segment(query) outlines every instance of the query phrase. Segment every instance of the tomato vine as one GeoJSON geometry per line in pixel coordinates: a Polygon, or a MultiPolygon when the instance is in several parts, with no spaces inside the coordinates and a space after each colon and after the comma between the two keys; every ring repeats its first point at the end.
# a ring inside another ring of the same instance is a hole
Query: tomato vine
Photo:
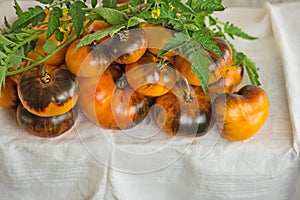
{"type": "Polygon", "coordinates": [[[256,85],[260,85],[257,68],[254,62],[242,52],[237,51],[228,40],[238,37],[250,40],[257,39],[242,31],[242,29],[229,22],[223,22],[213,16],[214,12],[221,12],[226,9],[221,0],[189,0],[184,3],[179,0],[132,0],[127,3],[119,5],[116,0],[103,0],[101,5],[99,0],[91,0],[89,5],[86,0],[36,0],[39,4],[24,11],[16,0],[14,0],[14,6],[18,19],[10,25],[5,17],[4,25],[7,27],[1,30],[0,41],[0,90],[5,81],[5,77],[10,75],[17,74],[41,64],[47,59],[80,36],[86,29],[88,25],[95,20],[100,19],[112,25],[110,28],[86,35],[82,38],[77,47],[84,46],[92,43],[109,35],[111,36],[121,30],[130,28],[146,22],[157,24],[162,24],[163,26],[170,27],[176,31],[175,37],[169,40],[158,56],[175,49],[189,58],[192,62],[192,69],[198,76],[204,91],[207,89],[209,78],[207,66],[209,65],[209,60],[205,57],[210,51],[221,57],[223,56],[215,41],[210,39],[214,37],[221,37],[230,43],[233,50],[234,60],[236,65],[243,64],[247,70],[251,83],[256,85]],[[35,62],[27,58],[27,53],[34,49],[34,44],[38,36],[45,32],[47,33],[47,39],[55,34],[57,40],[61,42],[66,31],[71,37],[55,49],[51,49],[49,44],[43,46],[48,55],[35,62]],[[44,30],[37,30],[34,28],[42,25],[46,25],[44,30]],[[45,10],[49,11],[49,20],[45,21],[46,15],[45,10]],[[20,65],[23,60],[28,61],[26,66],[20,65]]]}

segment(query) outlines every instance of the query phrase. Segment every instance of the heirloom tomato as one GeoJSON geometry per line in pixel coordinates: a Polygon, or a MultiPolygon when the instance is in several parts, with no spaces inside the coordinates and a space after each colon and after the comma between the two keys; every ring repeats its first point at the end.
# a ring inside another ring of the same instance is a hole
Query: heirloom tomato
{"type": "Polygon", "coordinates": [[[73,108],[69,111],[65,113],[56,116],[48,117],[43,117],[37,116],[29,112],[21,105],[20,105],[17,110],[17,118],[18,124],[31,134],[36,136],[43,137],[47,137],[47,138],[59,136],[67,131],[71,128],[72,128],[76,121],[78,114],[77,108],[75,107],[73,108]]]}
{"type": "Polygon", "coordinates": [[[0,106],[1,106],[8,109],[13,109],[17,108],[19,104],[19,100],[17,90],[17,83],[9,76],[10,77],[6,77],[5,81],[5,85],[2,87],[0,95],[0,106]]]}
{"type": "Polygon", "coordinates": [[[168,61],[163,62],[163,60],[158,58],[152,54],[147,52],[140,60],[132,64],[126,65],[126,74],[128,82],[131,86],[133,88],[139,93],[144,95],[153,97],[160,96],[167,93],[175,84],[177,80],[177,73],[172,64],[168,61]]]}
{"type": "Polygon", "coordinates": [[[209,92],[213,99],[218,95],[224,93],[231,93],[235,87],[237,87],[241,82],[243,78],[244,68],[242,64],[240,64],[240,65],[228,67],[226,71],[222,77],[218,80],[210,85],[209,86],[209,92]]]}
{"type": "Polygon", "coordinates": [[[185,81],[179,81],[176,85],[171,91],[164,95],[157,97],[155,106],[153,110],[154,117],[158,126],[164,131],[170,135],[187,136],[201,136],[207,133],[211,126],[212,128],[211,105],[211,101],[208,93],[204,93],[201,87],[194,87],[188,86],[185,81]]]}
{"type": "Polygon", "coordinates": [[[90,44],[90,45],[80,47],[77,49],[76,47],[80,39],[78,39],[73,42],[68,49],[66,53],[65,60],[65,62],[68,68],[74,75],[82,77],[86,77],[97,76],[103,73],[107,68],[110,64],[110,58],[108,50],[106,46],[101,43],[90,44]]]}
{"type": "MultiPolygon", "coordinates": [[[[169,39],[174,37],[172,32],[173,31],[169,29],[164,27],[164,26],[157,24],[147,23],[143,23],[139,25],[146,33],[148,44],[148,51],[156,55],[157,55],[168,41],[169,39]]],[[[171,57],[176,55],[174,51],[173,53],[172,51],[164,54],[164,56],[171,57]]]]}
{"type": "Polygon", "coordinates": [[[146,34],[144,30],[140,28],[135,28],[133,29],[123,30],[119,32],[112,37],[110,41],[109,47],[111,55],[114,61],[121,64],[129,64],[133,63],[137,61],[142,57],[145,52],[147,48],[147,41],[146,34]]]}
{"type": "Polygon", "coordinates": [[[73,108],[76,103],[78,99],[78,84],[76,80],[74,75],[67,70],[58,67],[50,66],[45,66],[44,68],[40,67],[33,68],[23,73],[20,78],[18,86],[18,95],[22,104],[27,110],[33,114],[38,116],[47,117],[59,115],[67,112],[73,108]]]}
{"type": "Polygon", "coordinates": [[[80,88],[80,95],[78,103],[81,109],[88,118],[92,121],[99,125],[100,127],[112,129],[125,129],[130,128],[139,123],[147,116],[149,109],[149,101],[142,95],[134,91],[127,83],[125,76],[124,76],[115,82],[110,70],[106,70],[102,75],[98,77],[84,78],[79,78],[80,88]]]}
{"type": "Polygon", "coordinates": [[[246,85],[237,92],[232,94],[225,93],[220,95],[214,100],[213,107],[213,113],[216,123],[221,131],[222,135],[226,138],[233,141],[239,141],[247,139],[253,136],[261,127],[265,122],[268,116],[269,110],[269,103],[268,98],[264,90],[258,86],[250,85],[246,85]]]}
{"type": "MultiPolygon", "coordinates": [[[[230,67],[233,63],[233,57],[231,48],[226,42],[226,41],[220,38],[212,38],[212,40],[217,41],[217,46],[221,49],[223,59],[214,54],[210,52],[207,57],[210,61],[212,63],[208,66],[210,79],[209,80],[209,84],[216,82],[226,71],[228,67],[230,67]]],[[[188,81],[191,85],[197,86],[201,86],[201,84],[196,72],[192,71],[191,63],[186,57],[181,55],[177,55],[174,60],[174,64],[176,68],[188,81]]]]}

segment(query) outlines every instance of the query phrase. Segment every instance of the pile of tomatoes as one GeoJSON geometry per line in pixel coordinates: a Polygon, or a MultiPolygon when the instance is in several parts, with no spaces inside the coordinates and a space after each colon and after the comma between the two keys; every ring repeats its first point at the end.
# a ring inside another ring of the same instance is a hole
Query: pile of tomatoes
{"type": "MultiPolygon", "coordinates": [[[[126,129],[131,128],[142,122],[147,115],[153,115],[157,125],[166,133],[172,135],[195,136],[203,136],[217,122],[222,130],[224,137],[231,129],[225,131],[227,120],[226,110],[228,98],[222,95],[228,95],[241,83],[243,76],[243,65],[233,66],[233,57],[231,47],[222,38],[211,38],[216,42],[222,53],[223,59],[210,52],[208,57],[212,63],[208,66],[210,72],[209,87],[207,92],[203,92],[200,82],[196,73],[192,71],[191,64],[186,58],[175,51],[169,52],[160,57],[157,56],[169,38],[174,37],[171,30],[159,25],[144,23],[138,27],[120,31],[112,37],[108,37],[89,45],[76,48],[80,38],[47,60],[43,65],[29,70],[19,75],[8,77],[0,99],[0,105],[9,108],[16,108],[18,123],[32,134],[43,137],[54,137],[60,135],[70,129],[75,123],[79,110],[85,114],[89,119],[101,127],[107,129],[126,129]]],[[[89,28],[86,34],[110,27],[110,25],[97,19],[89,28]]],[[[45,42],[45,38],[41,37],[38,41],[35,51],[28,54],[34,59],[38,59],[35,55],[43,53],[41,47],[45,42]]],[[[260,87],[252,86],[248,91],[259,91],[252,95],[259,98],[257,94],[264,93],[260,87]]],[[[265,109],[264,113],[268,112],[268,102],[265,94],[264,107],[255,109],[265,109]]],[[[266,114],[259,119],[258,129],[266,119],[266,114]]],[[[246,137],[227,137],[233,140],[242,140],[246,137]]],[[[252,110],[257,114],[262,110],[252,110]]],[[[239,97],[236,104],[241,105],[239,97]]]]}

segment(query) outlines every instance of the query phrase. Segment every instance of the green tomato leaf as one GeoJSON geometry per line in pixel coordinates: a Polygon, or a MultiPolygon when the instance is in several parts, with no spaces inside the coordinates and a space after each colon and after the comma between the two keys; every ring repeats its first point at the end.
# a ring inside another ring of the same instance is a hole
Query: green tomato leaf
{"type": "Polygon", "coordinates": [[[128,17],[126,13],[122,11],[114,10],[116,9],[101,7],[97,7],[99,8],[95,8],[94,12],[95,12],[100,16],[107,22],[110,24],[115,25],[119,25],[127,23],[128,19],[128,17]]]}
{"type": "Polygon", "coordinates": [[[4,23],[6,27],[6,28],[10,29],[11,27],[10,23],[8,21],[6,15],[4,18],[4,23]]]}
{"type": "Polygon", "coordinates": [[[35,0],[43,4],[52,4],[54,1],[55,0],[35,0]]]}
{"type": "Polygon", "coordinates": [[[82,9],[87,7],[86,4],[81,1],[78,1],[78,0],[74,3],[70,5],[70,11],[69,11],[71,16],[72,22],[77,36],[79,36],[80,35],[82,30],[83,30],[84,24],[85,18],[86,20],[85,11],[82,9]]]}
{"type": "Polygon", "coordinates": [[[174,6],[174,8],[178,9],[186,13],[195,14],[196,14],[194,10],[187,4],[182,3],[181,0],[174,0],[172,1],[171,2],[172,6],[174,6]]]}
{"type": "Polygon", "coordinates": [[[221,11],[225,10],[225,8],[221,3],[220,1],[212,0],[197,0],[192,4],[192,8],[196,13],[203,12],[208,12],[221,11]]]}
{"type": "Polygon", "coordinates": [[[192,72],[196,72],[201,84],[203,91],[206,92],[208,87],[209,81],[209,70],[208,65],[212,63],[211,62],[207,57],[208,53],[206,51],[198,49],[198,50],[195,49],[188,57],[191,62],[192,72]]]}
{"type": "Polygon", "coordinates": [[[47,54],[51,54],[55,51],[56,47],[55,43],[53,41],[47,40],[46,41],[42,48],[43,48],[43,49],[47,54]]]}
{"type": "Polygon", "coordinates": [[[211,40],[211,35],[206,33],[202,31],[197,31],[193,34],[192,38],[200,44],[202,45],[202,47],[208,51],[212,52],[218,56],[218,57],[223,58],[222,53],[217,44],[215,41],[211,40]]]}
{"type": "Polygon", "coordinates": [[[102,3],[103,3],[103,7],[108,8],[116,8],[117,6],[117,1],[115,0],[103,0],[102,3]]]}
{"type": "Polygon", "coordinates": [[[51,11],[49,15],[48,25],[47,36],[47,40],[50,37],[57,31],[60,26],[60,18],[64,16],[63,15],[62,10],[58,7],[54,7],[51,11]]]}
{"type": "Polygon", "coordinates": [[[163,48],[162,48],[157,56],[159,57],[168,52],[174,50],[183,46],[189,43],[191,38],[190,39],[189,35],[179,32],[174,34],[175,37],[173,38],[169,38],[168,42],[165,44],[163,48]]]}
{"type": "Polygon", "coordinates": [[[122,29],[126,27],[125,25],[116,25],[109,28],[89,34],[83,37],[77,45],[76,48],[81,48],[79,47],[85,46],[91,44],[95,41],[99,40],[109,35],[112,36],[116,33],[118,32],[122,29]]]}
{"type": "Polygon", "coordinates": [[[5,45],[3,46],[11,45],[15,45],[15,43],[4,36],[5,35],[0,35],[0,45],[5,45]]]}
{"type": "Polygon", "coordinates": [[[10,69],[8,68],[19,66],[23,59],[24,58],[25,58],[24,50],[22,47],[17,50],[18,51],[13,52],[12,56],[11,56],[9,61],[8,64],[7,69],[10,69]]]}
{"type": "Polygon", "coordinates": [[[14,6],[13,6],[16,12],[17,16],[20,16],[23,12],[22,8],[21,7],[16,0],[14,0],[14,6]]]}
{"type": "Polygon", "coordinates": [[[131,7],[132,5],[133,7],[141,4],[144,3],[144,0],[131,0],[130,3],[131,7]]]}
{"type": "Polygon", "coordinates": [[[147,22],[143,19],[138,17],[131,17],[128,21],[127,28],[133,27],[140,24],[141,23],[147,22]]]}
{"type": "Polygon", "coordinates": [[[32,26],[36,26],[39,22],[45,21],[44,20],[46,16],[45,12],[44,12],[42,7],[38,6],[37,6],[33,8],[29,8],[27,12],[24,12],[20,14],[18,18],[12,25],[10,32],[16,32],[22,29],[22,28],[26,28],[29,24],[32,24],[32,26]]]}
{"type": "Polygon", "coordinates": [[[254,62],[248,57],[244,54],[240,52],[238,52],[238,56],[242,58],[242,62],[241,62],[245,68],[246,70],[251,83],[258,86],[262,84],[260,82],[259,80],[259,76],[257,72],[257,68],[254,62]]]}
{"type": "Polygon", "coordinates": [[[94,9],[97,5],[98,3],[98,0],[93,0],[91,1],[91,5],[94,9]]]}
{"type": "MultiPolygon", "coordinates": [[[[4,88],[6,73],[6,68],[4,66],[0,65],[0,92],[3,86],[4,88]]],[[[1,96],[1,91],[0,94],[1,96]]]]}
{"type": "Polygon", "coordinates": [[[246,39],[250,40],[254,40],[258,38],[256,37],[254,37],[248,34],[243,31],[242,30],[241,28],[237,27],[234,25],[228,22],[227,22],[224,27],[224,32],[229,35],[232,39],[234,39],[234,35],[235,36],[246,39]]]}

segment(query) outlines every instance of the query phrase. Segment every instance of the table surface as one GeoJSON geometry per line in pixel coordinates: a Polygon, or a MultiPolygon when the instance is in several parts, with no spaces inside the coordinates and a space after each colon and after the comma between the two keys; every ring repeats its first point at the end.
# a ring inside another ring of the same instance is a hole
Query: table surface
{"type": "MultiPolygon", "coordinates": [[[[287,3],[283,4],[268,4],[263,8],[229,8],[224,12],[215,14],[224,21],[229,20],[250,34],[258,36],[258,40],[248,41],[237,38],[234,42],[237,49],[246,53],[259,67],[260,80],[264,89],[268,94],[271,108],[268,120],[255,136],[248,140],[240,142],[231,142],[221,137],[215,129],[211,130],[206,136],[199,138],[171,138],[162,134],[152,135],[157,130],[150,124],[154,122],[149,118],[139,127],[124,132],[103,130],[93,124],[81,114],[74,128],[60,137],[49,139],[38,138],[30,135],[18,127],[14,113],[0,108],[0,199],[138,199],[268,199],[281,200],[299,199],[300,195],[297,189],[300,185],[299,150],[300,138],[299,131],[300,119],[297,110],[300,106],[298,100],[300,93],[299,85],[300,63],[297,53],[300,47],[299,30],[300,21],[295,17],[300,7],[300,3],[287,3]]],[[[3,13],[13,13],[12,2],[0,2],[0,19],[3,19],[3,13]]],[[[241,86],[250,83],[246,75],[241,86]]],[[[26,1],[22,1],[22,6],[29,5],[26,1]]]]}

